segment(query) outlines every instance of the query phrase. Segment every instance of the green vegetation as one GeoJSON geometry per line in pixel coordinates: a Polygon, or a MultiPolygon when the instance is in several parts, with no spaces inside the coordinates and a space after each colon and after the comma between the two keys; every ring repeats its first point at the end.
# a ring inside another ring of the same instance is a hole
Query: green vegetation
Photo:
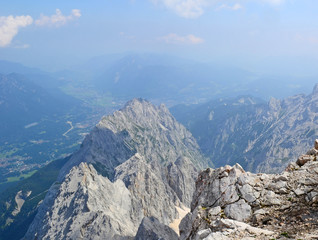
{"type": "Polygon", "coordinates": [[[281,236],[283,236],[287,238],[289,238],[289,236],[287,232],[283,232],[282,234],[281,232],[281,236]]]}
{"type": "Polygon", "coordinates": [[[0,210],[1,214],[0,219],[0,240],[4,240],[8,239],[12,240],[21,239],[26,232],[28,227],[33,220],[36,214],[37,210],[38,203],[43,200],[47,192],[50,187],[56,180],[58,173],[61,168],[70,157],[65,158],[57,160],[52,162],[43,168],[34,173],[29,178],[19,181],[15,186],[11,187],[3,192],[0,197],[0,210]],[[15,199],[16,193],[22,190],[23,195],[30,191],[31,191],[30,196],[26,198],[24,203],[19,214],[15,216],[12,215],[12,211],[14,210],[16,206],[15,199]],[[11,218],[13,221],[10,225],[6,225],[7,218],[11,218]]]}
{"type": "Polygon", "coordinates": [[[15,153],[21,149],[14,147],[13,146],[10,150],[1,152],[0,154],[0,158],[7,158],[11,156],[15,153]]]}
{"type": "MultiPolygon", "coordinates": [[[[34,171],[31,171],[25,174],[20,174],[19,176],[11,177],[7,178],[7,182],[16,182],[20,180],[29,178],[30,177],[35,173],[38,171],[36,170],[32,170],[34,171]]],[[[0,183],[0,184],[4,184],[2,183],[0,183]]]]}

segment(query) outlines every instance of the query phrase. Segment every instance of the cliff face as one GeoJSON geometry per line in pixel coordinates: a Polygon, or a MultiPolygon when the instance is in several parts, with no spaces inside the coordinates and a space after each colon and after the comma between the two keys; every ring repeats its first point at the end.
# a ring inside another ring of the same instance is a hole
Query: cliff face
{"type": "Polygon", "coordinates": [[[279,173],[287,166],[289,162],[293,161],[306,149],[310,148],[312,141],[318,137],[318,84],[310,95],[297,95],[281,100],[273,98],[267,103],[251,97],[241,97],[234,99],[226,99],[213,101],[199,106],[173,108],[172,111],[178,120],[186,126],[192,133],[197,140],[202,150],[214,163],[218,167],[228,164],[233,165],[237,162],[247,170],[254,172],[279,173]]]}
{"type": "Polygon", "coordinates": [[[279,174],[253,174],[249,172],[245,172],[241,166],[237,164],[233,167],[227,166],[219,168],[214,170],[209,168],[205,171],[201,172],[196,182],[196,189],[191,206],[191,212],[181,222],[180,227],[181,239],[249,239],[250,236],[254,239],[275,239],[287,237],[294,239],[315,239],[318,235],[317,227],[318,221],[318,162],[316,161],[318,150],[318,142],[316,141],[315,147],[299,158],[296,163],[291,163],[283,173],[279,174]]]}
{"type": "Polygon", "coordinates": [[[156,107],[144,100],[134,99],[127,104],[123,109],[116,112],[111,116],[104,117],[100,122],[86,138],[81,147],[64,166],[60,172],[57,182],[51,187],[24,239],[126,239],[132,238],[136,235],[138,228],[144,217],[155,217],[161,225],[167,225],[179,216],[177,207],[189,206],[191,201],[199,168],[206,165],[206,160],[201,156],[198,145],[190,133],[174,119],[165,106],[156,107]]]}

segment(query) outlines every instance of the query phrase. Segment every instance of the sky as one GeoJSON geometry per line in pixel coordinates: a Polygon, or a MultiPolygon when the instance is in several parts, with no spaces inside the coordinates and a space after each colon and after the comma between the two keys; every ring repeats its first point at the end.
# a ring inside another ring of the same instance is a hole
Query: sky
{"type": "Polygon", "coordinates": [[[178,56],[197,60],[235,64],[239,66],[265,72],[280,69],[284,72],[300,70],[313,71],[309,74],[318,74],[318,0],[312,0],[94,0],[90,1],[84,0],[34,0],[30,1],[20,0],[11,0],[1,2],[0,15],[0,59],[22,63],[31,66],[37,66],[52,70],[61,69],[99,55],[130,52],[146,52],[170,54],[178,56]]]}

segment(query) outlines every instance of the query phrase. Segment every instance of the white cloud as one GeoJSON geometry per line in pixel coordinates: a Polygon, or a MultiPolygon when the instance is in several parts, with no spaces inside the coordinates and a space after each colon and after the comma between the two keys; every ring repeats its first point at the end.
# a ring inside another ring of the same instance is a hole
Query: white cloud
{"type": "Polygon", "coordinates": [[[70,15],[67,16],[63,15],[60,9],[56,9],[56,13],[53,15],[49,16],[41,15],[41,17],[37,20],[35,22],[36,25],[41,26],[53,26],[58,27],[64,25],[68,22],[79,18],[80,16],[81,18],[81,13],[79,9],[74,9],[72,10],[70,15]]]}
{"type": "Polygon", "coordinates": [[[204,13],[204,8],[208,6],[211,2],[215,2],[218,0],[151,0],[156,4],[161,4],[165,6],[167,8],[174,11],[175,12],[180,16],[187,18],[196,18],[200,16],[204,13]]]}
{"type": "Polygon", "coordinates": [[[243,7],[241,4],[237,3],[232,6],[225,4],[223,4],[217,8],[216,7],[217,12],[219,10],[226,9],[236,11],[244,8],[243,7]]]}
{"type": "Polygon", "coordinates": [[[186,18],[195,18],[199,17],[203,14],[204,14],[205,9],[209,7],[214,6],[217,4],[222,4],[220,7],[234,10],[238,10],[242,8],[242,5],[238,2],[243,2],[252,1],[260,3],[263,2],[271,5],[276,6],[283,4],[286,0],[237,0],[238,3],[237,3],[231,7],[225,2],[230,2],[232,1],[224,0],[149,0],[151,1],[155,4],[157,5],[161,5],[168,9],[173,11],[180,16],[186,18]]]}
{"type": "Polygon", "coordinates": [[[280,5],[286,1],[284,0],[263,0],[263,1],[272,5],[280,5]]]}
{"type": "Polygon", "coordinates": [[[161,40],[169,44],[199,44],[204,42],[205,41],[201,38],[195,36],[191,34],[190,34],[186,36],[181,36],[174,33],[172,33],[165,36],[158,38],[161,40]]]}
{"type": "Polygon", "coordinates": [[[25,27],[32,24],[33,20],[31,16],[15,16],[17,17],[10,16],[6,17],[2,16],[1,18],[0,16],[0,47],[5,47],[10,45],[12,41],[13,38],[18,34],[18,30],[23,27],[25,27]]]}

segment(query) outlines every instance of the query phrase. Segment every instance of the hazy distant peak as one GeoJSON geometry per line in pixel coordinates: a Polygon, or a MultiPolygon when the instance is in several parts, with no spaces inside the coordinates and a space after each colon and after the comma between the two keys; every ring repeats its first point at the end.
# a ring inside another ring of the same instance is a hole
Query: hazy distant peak
{"type": "Polygon", "coordinates": [[[318,95],[318,83],[316,84],[315,85],[313,89],[312,94],[313,95],[318,95]]]}

